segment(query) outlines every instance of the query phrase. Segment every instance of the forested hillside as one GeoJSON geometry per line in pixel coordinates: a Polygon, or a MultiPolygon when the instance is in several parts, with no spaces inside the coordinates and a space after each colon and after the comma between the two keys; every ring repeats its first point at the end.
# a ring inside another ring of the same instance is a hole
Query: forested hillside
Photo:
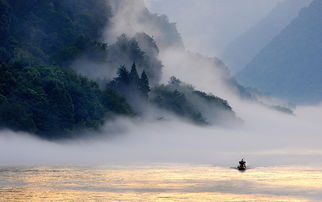
{"type": "Polygon", "coordinates": [[[1,37],[0,46],[2,62],[4,59],[29,64],[44,64],[48,65],[64,63],[68,58],[82,51],[81,47],[77,47],[77,42],[81,37],[94,40],[99,39],[104,28],[107,25],[110,13],[109,8],[104,0],[66,0],[62,1],[48,0],[32,0],[28,1],[16,0],[0,0],[1,20],[1,28],[0,33],[1,37]],[[64,58],[60,57],[62,53],[66,54],[64,58]],[[68,46],[69,50],[65,50],[68,46]]]}
{"type": "Polygon", "coordinates": [[[118,114],[131,115],[132,111],[125,99],[115,92],[111,92],[107,90],[101,91],[96,83],[78,75],[70,71],[55,67],[33,66],[24,66],[18,63],[8,64],[1,64],[0,69],[1,73],[0,78],[0,125],[50,137],[58,137],[63,136],[72,131],[84,128],[98,128],[102,123],[105,117],[113,113],[118,114]]]}
{"type": "Polygon", "coordinates": [[[0,0],[1,15],[0,38],[1,73],[0,78],[0,126],[34,133],[46,138],[69,137],[72,131],[88,128],[98,128],[103,122],[105,118],[114,114],[122,114],[129,115],[134,114],[124,98],[116,92],[100,89],[98,84],[74,73],[68,68],[75,58],[83,54],[91,53],[90,57],[97,60],[103,58],[107,48],[106,44],[99,42],[102,33],[109,22],[110,10],[107,3],[103,0],[82,0],[78,1],[70,0],[59,1],[47,0],[34,0],[28,1],[14,0],[10,1],[0,0]]]}
{"type": "MultiPolygon", "coordinates": [[[[185,99],[173,101],[173,97],[167,97],[161,89],[164,87],[173,92],[172,86],[159,86],[162,75],[162,62],[158,59],[159,47],[153,37],[143,32],[135,33],[132,37],[121,33],[114,42],[108,45],[102,36],[112,28],[111,21],[115,14],[111,11],[115,1],[95,0],[32,0],[28,1],[16,0],[0,0],[0,58],[0,127],[33,133],[43,138],[51,139],[73,137],[78,136],[80,131],[87,129],[96,130],[106,121],[112,117],[121,115],[130,117],[144,116],[146,106],[169,110],[179,116],[185,117],[197,123],[210,124],[215,122],[208,121],[209,109],[214,107],[213,115],[219,120],[221,111],[228,111],[230,118],[235,119],[231,108],[226,101],[208,95],[202,92],[190,89],[193,93],[185,94],[185,99]],[[210,101],[211,105],[197,104],[192,102],[193,95],[210,101]]],[[[181,43],[180,37],[177,33],[175,27],[165,17],[152,14],[145,8],[142,17],[146,18],[146,22],[155,22],[155,26],[159,26],[163,39],[164,46],[177,40],[181,43]],[[165,40],[169,35],[171,39],[165,40]]]]}
{"type": "Polygon", "coordinates": [[[177,115],[185,118],[196,123],[203,124],[216,124],[230,126],[232,122],[236,123],[240,123],[240,121],[235,115],[227,101],[213,95],[204,93],[204,92],[197,90],[192,86],[183,82],[176,78],[172,77],[167,85],[161,85],[152,89],[151,96],[150,95],[151,102],[155,104],[161,108],[166,110],[177,115]]]}

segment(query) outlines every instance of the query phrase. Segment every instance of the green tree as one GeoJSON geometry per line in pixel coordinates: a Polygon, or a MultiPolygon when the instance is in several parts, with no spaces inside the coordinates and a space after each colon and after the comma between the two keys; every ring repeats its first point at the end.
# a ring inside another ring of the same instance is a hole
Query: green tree
{"type": "Polygon", "coordinates": [[[110,113],[128,115],[133,115],[132,110],[124,97],[111,90],[100,91],[98,84],[74,73],[65,69],[55,67],[37,66],[25,67],[18,63],[4,64],[0,62],[0,127],[2,127],[34,133],[42,137],[51,139],[62,137],[68,137],[72,131],[88,128],[95,129],[102,124],[106,116],[110,113]]]}
{"type": "Polygon", "coordinates": [[[139,89],[143,96],[143,97],[148,98],[148,94],[150,91],[151,90],[149,84],[149,80],[145,72],[146,71],[143,71],[141,77],[139,81],[139,89]]]}
{"type": "Polygon", "coordinates": [[[130,84],[132,88],[137,89],[139,84],[139,76],[137,71],[135,62],[134,62],[131,68],[131,70],[129,76],[130,84]]]}
{"type": "Polygon", "coordinates": [[[110,88],[106,88],[103,92],[103,103],[104,107],[115,114],[129,115],[133,115],[134,114],[130,106],[127,102],[126,99],[117,92],[114,90],[110,88]]]}
{"type": "Polygon", "coordinates": [[[128,71],[124,65],[120,67],[118,71],[118,77],[116,78],[121,84],[128,85],[130,82],[129,72],[128,71]]]}

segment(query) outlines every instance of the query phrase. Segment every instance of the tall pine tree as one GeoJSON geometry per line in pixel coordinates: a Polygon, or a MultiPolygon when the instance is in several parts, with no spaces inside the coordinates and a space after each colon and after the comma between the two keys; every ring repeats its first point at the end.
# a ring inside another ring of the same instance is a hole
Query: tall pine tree
{"type": "Polygon", "coordinates": [[[130,78],[129,73],[125,66],[123,65],[118,69],[117,74],[118,76],[111,82],[109,83],[109,87],[110,87],[119,92],[125,92],[128,87],[130,83],[130,78]]]}
{"type": "Polygon", "coordinates": [[[129,77],[129,73],[125,66],[123,64],[118,70],[118,76],[117,78],[118,82],[125,84],[129,84],[130,80],[129,77]]]}
{"type": "Polygon", "coordinates": [[[137,71],[135,62],[134,62],[131,68],[131,70],[129,76],[130,84],[132,88],[137,89],[139,86],[139,76],[137,71]]]}
{"type": "Polygon", "coordinates": [[[150,91],[151,90],[149,85],[149,81],[147,76],[145,72],[146,71],[143,71],[141,77],[139,81],[139,90],[146,99],[148,98],[148,94],[150,91]]]}

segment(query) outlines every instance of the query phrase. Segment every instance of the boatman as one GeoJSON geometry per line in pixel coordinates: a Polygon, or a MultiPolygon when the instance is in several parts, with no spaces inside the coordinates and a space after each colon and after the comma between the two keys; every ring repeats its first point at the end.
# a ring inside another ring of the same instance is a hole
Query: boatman
{"type": "Polygon", "coordinates": [[[247,164],[246,163],[243,158],[241,161],[239,161],[240,166],[243,167],[247,164]]]}

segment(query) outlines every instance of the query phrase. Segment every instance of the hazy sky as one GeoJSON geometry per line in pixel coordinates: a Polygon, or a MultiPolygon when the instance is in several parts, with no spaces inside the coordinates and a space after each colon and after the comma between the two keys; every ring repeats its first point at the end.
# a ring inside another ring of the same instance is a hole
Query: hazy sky
{"type": "Polygon", "coordinates": [[[230,42],[257,22],[271,11],[278,3],[284,0],[146,0],[151,11],[161,14],[166,14],[172,22],[176,22],[180,33],[181,33],[186,46],[190,49],[211,56],[215,55],[219,56],[228,44],[230,42]]]}

